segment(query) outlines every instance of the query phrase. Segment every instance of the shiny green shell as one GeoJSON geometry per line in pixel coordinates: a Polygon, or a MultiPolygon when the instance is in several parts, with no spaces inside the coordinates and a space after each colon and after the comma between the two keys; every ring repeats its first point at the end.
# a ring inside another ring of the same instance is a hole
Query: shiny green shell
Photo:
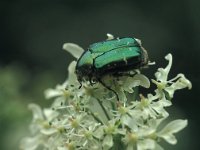
{"type": "Polygon", "coordinates": [[[80,78],[87,76],[89,78],[97,76],[101,76],[105,74],[112,73],[121,72],[132,69],[136,69],[143,65],[144,63],[145,56],[143,50],[141,46],[135,38],[130,38],[126,37],[128,38],[122,38],[104,41],[102,42],[95,43],[89,46],[88,50],[84,52],[77,62],[76,71],[80,78]]]}

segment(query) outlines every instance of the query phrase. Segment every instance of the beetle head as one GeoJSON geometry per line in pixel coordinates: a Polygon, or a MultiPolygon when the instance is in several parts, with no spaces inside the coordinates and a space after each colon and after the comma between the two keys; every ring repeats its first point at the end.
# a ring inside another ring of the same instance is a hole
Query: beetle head
{"type": "Polygon", "coordinates": [[[93,75],[93,73],[92,66],[88,65],[84,65],[80,67],[76,67],[75,73],[76,73],[78,81],[80,82],[85,81],[90,81],[92,79],[93,75]]]}

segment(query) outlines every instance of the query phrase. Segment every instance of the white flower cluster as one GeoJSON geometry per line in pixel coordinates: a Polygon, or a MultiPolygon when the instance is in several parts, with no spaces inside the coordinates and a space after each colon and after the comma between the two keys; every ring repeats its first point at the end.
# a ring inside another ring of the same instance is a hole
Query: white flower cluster
{"type": "MultiPolygon", "coordinates": [[[[187,126],[187,120],[178,119],[171,122],[164,126],[159,126],[169,115],[165,108],[171,106],[172,104],[171,100],[176,90],[188,87],[190,89],[192,86],[190,82],[183,74],[178,74],[174,79],[168,79],[168,75],[172,64],[172,55],[168,54],[165,58],[169,62],[166,68],[159,68],[155,74],[156,80],[152,79],[151,82],[157,86],[154,94],[148,94],[145,96],[141,94],[138,94],[138,88],[141,86],[145,88],[150,88],[150,81],[146,76],[137,71],[137,74],[132,77],[122,76],[117,79],[111,76],[105,77],[104,81],[108,83],[116,91],[119,96],[120,101],[118,101],[112,91],[97,83],[92,86],[88,83],[83,83],[83,87],[79,89],[80,84],[79,83],[74,72],[76,64],[75,60],[69,65],[68,72],[69,72],[68,79],[62,85],[58,85],[55,89],[49,89],[45,91],[46,99],[54,98],[54,102],[50,108],[42,109],[37,104],[30,104],[29,107],[33,113],[33,119],[30,127],[31,133],[31,137],[27,137],[22,140],[21,149],[26,150],[34,150],[38,149],[51,150],[131,150],[161,150],[163,149],[159,143],[162,139],[171,144],[175,144],[178,142],[173,134],[178,132],[187,126]]],[[[70,43],[64,44],[64,49],[71,53],[74,57],[79,58],[83,51],[83,49],[77,45],[70,43]]]]}

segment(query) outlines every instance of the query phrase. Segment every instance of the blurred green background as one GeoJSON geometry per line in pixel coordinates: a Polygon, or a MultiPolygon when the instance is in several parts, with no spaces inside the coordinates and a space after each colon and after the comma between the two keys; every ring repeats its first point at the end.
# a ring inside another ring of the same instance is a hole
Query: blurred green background
{"type": "Polygon", "coordinates": [[[164,56],[169,52],[173,54],[174,61],[170,76],[173,77],[180,72],[184,73],[193,83],[193,89],[189,91],[185,89],[176,93],[173,101],[174,105],[170,110],[172,119],[179,118],[188,118],[189,124],[187,128],[177,135],[178,143],[175,147],[171,146],[166,147],[166,149],[175,150],[196,150],[200,149],[200,143],[198,139],[199,133],[200,115],[200,95],[198,96],[200,88],[200,41],[200,1],[196,0],[175,0],[167,1],[153,0],[149,1],[139,0],[60,0],[55,1],[43,0],[1,0],[0,5],[0,89],[0,150],[13,150],[18,149],[19,142],[21,138],[29,134],[28,126],[32,118],[31,112],[27,109],[27,105],[32,102],[37,103],[44,107],[50,106],[51,102],[44,99],[43,92],[47,87],[53,87],[58,83],[62,83],[67,76],[67,67],[69,63],[74,58],[61,49],[64,42],[74,42],[86,49],[89,44],[106,39],[106,33],[111,33],[117,37],[136,37],[142,40],[144,46],[148,51],[150,59],[158,63],[144,72],[152,78],[156,68],[167,65],[164,56]]]}

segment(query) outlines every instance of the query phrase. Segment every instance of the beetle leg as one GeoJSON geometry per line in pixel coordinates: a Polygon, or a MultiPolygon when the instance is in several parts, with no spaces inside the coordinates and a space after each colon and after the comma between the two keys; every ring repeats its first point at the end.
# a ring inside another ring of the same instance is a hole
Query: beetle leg
{"type": "Polygon", "coordinates": [[[78,90],[79,89],[82,87],[82,83],[79,81],[80,86],[79,86],[78,90]]]}
{"type": "Polygon", "coordinates": [[[93,79],[89,78],[89,82],[92,87],[93,85],[92,80],[93,79]]]}
{"type": "Polygon", "coordinates": [[[106,88],[111,91],[115,94],[118,101],[119,101],[119,97],[117,93],[117,92],[107,85],[99,78],[98,79],[99,84],[100,83],[106,88]]]}

